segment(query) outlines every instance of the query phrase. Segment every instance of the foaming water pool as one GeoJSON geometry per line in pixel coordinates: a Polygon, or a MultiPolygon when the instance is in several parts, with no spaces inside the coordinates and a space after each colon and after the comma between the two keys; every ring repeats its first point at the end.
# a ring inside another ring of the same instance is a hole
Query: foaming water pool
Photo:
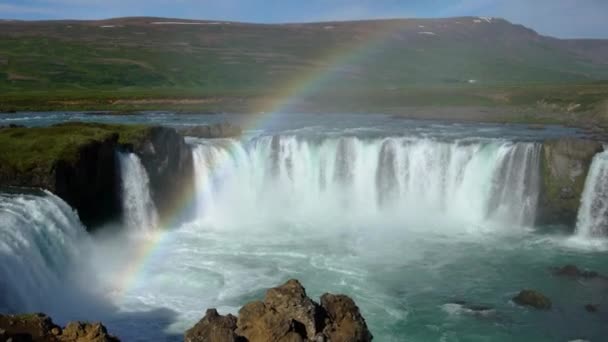
{"type": "MultiPolygon", "coordinates": [[[[249,301],[262,298],[267,288],[276,286],[291,278],[299,279],[313,299],[327,292],[348,294],[357,302],[376,341],[538,341],[603,340],[606,335],[608,281],[602,278],[576,279],[553,276],[552,268],[572,264],[608,275],[608,243],[604,238],[551,232],[534,224],[539,192],[540,140],[580,134],[574,129],[550,125],[541,130],[523,125],[473,124],[408,120],[385,115],[315,115],[293,114],[268,116],[266,122],[246,126],[242,139],[203,140],[189,137],[195,169],[193,220],[164,226],[156,213],[144,168],[135,154],[119,154],[123,183],[125,222],[100,229],[94,236],[87,236],[76,215],[63,201],[49,194],[0,194],[0,222],[9,223],[0,227],[0,286],[6,295],[0,298],[0,306],[8,311],[46,311],[61,322],[71,319],[101,320],[125,341],[176,341],[213,306],[223,313],[235,313],[249,301]],[[546,313],[516,306],[511,300],[521,289],[537,289],[552,299],[554,308],[546,313]],[[35,299],[15,296],[21,288],[36,289],[39,282],[46,282],[35,299]],[[592,314],[585,311],[585,304],[600,304],[600,312],[592,314]],[[62,305],[76,292],[78,305],[62,305]],[[27,274],[16,278],[15,271],[26,264],[27,274]],[[44,229],[45,222],[51,224],[56,234],[44,229]]],[[[124,123],[164,124],[176,127],[223,122],[244,123],[247,117],[227,114],[206,116],[157,113],[130,116],[92,115],[81,113],[0,114],[0,122],[42,126],[73,120],[124,123]]]]}

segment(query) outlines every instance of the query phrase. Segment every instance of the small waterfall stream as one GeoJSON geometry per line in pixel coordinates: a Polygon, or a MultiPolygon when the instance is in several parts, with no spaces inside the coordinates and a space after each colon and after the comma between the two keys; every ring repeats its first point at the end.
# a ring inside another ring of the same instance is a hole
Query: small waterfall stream
{"type": "Polygon", "coordinates": [[[599,237],[604,237],[608,235],[608,150],[596,155],[594,158],[587,176],[579,210],[578,215],[576,231],[577,235],[588,238],[599,237]]]}
{"type": "Polygon", "coordinates": [[[158,226],[158,216],[155,205],[151,198],[148,175],[138,156],[133,153],[120,153],[118,155],[122,181],[122,201],[124,222],[129,230],[137,232],[144,232],[156,229],[158,226]]]}

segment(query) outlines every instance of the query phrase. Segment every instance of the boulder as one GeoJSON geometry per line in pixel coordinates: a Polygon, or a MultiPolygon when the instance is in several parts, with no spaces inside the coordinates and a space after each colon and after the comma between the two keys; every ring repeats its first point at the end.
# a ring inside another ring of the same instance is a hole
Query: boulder
{"type": "Polygon", "coordinates": [[[105,327],[100,323],[69,322],[67,325],[59,335],[59,340],[67,342],[111,342],[118,341],[118,339],[109,335],[105,327]]]}
{"type": "Polygon", "coordinates": [[[366,323],[354,301],[347,296],[326,294],[321,297],[321,306],[307,296],[304,287],[296,280],[290,280],[283,285],[268,290],[263,301],[255,301],[247,304],[240,309],[238,319],[230,315],[220,317],[214,309],[208,310],[206,316],[187,332],[185,337],[186,341],[203,341],[226,342],[238,341],[261,342],[298,342],[303,341],[362,342],[372,341],[372,336],[367,327],[366,323]],[[213,332],[214,339],[209,338],[213,332]]]}
{"type": "Polygon", "coordinates": [[[575,226],[580,201],[588,171],[594,156],[603,150],[602,143],[598,141],[572,138],[563,138],[561,139],[545,141],[542,146],[541,171],[541,188],[537,213],[537,223],[545,225],[550,224],[557,224],[571,226],[575,226]]]}
{"type": "Polygon", "coordinates": [[[347,342],[372,341],[372,336],[367,327],[364,319],[361,315],[358,308],[352,299],[344,295],[335,295],[327,293],[321,297],[321,305],[325,310],[328,317],[329,324],[327,324],[323,331],[324,335],[332,342],[347,342]]]}
{"type": "Polygon", "coordinates": [[[194,342],[217,341],[236,342],[244,340],[236,335],[235,331],[237,327],[237,318],[232,315],[222,316],[218,314],[217,310],[213,309],[208,309],[202,320],[198,322],[195,326],[187,331],[185,335],[185,342],[194,342]]]}
{"type": "Polygon", "coordinates": [[[513,298],[513,302],[519,305],[532,307],[539,310],[548,310],[552,308],[552,303],[550,299],[541,293],[537,291],[533,290],[522,290],[518,295],[513,298]]]}
{"type": "Polygon", "coordinates": [[[18,341],[83,342],[117,342],[120,340],[109,334],[104,326],[100,323],[95,323],[71,322],[63,329],[52,322],[52,318],[40,313],[35,314],[15,315],[0,315],[0,341],[18,341]]]}
{"type": "Polygon", "coordinates": [[[184,193],[190,191],[194,177],[194,169],[191,149],[180,134],[173,128],[161,127],[151,127],[140,144],[122,147],[133,152],[138,155],[149,177],[151,196],[161,217],[173,214],[174,204],[180,201],[184,193]]]}
{"type": "Polygon", "coordinates": [[[220,124],[207,125],[203,125],[183,128],[179,129],[179,133],[186,136],[209,139],[224,138],[237,137],[242,134],[242,129],[239,127],[229,123],[218,123],[220,124]]]}
{"type": "Polygon", "coordinates": [[[577,267],[578,266],[572,265],[567,265],[560,268],[555,268],[552,273],[557,276],[561,276],[575,278],[580,278],[591,279],[601,277],[598,273],[594,271],[582,270],[577,267]]]}
{"type": "Polygon", "coordinates": [[[585,310],[590,313],[595,313],[599,311],[599,305],[590,304],[586,304],[588,305],[585,305],[585,310]]]}
{"type": "Polygon", "coordinates": [[[296,280],[290,280],[282,286],[269,289],[263,302],[253,302],[246,305],[239,311],[239,316],[237,333],[251,341],[279,341],[285,336],[295,335],[289,338],[297,341],[296,335],[301,336],[304,340],[314,337],[322,331],[321,327],[324,317],[318,304],[308,298],[302,285],[296,280]]]}

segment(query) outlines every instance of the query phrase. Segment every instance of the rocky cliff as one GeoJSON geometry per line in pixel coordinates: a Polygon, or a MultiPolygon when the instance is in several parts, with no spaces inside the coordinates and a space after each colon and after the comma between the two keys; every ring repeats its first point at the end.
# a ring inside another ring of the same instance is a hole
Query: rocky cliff
{"type": "Polygon", "coordinates": [[[65,328],[63,328],[57,325],[47,316],[43,314],[28,314],[24,315],[0,315],[0,341],[6,341],[19,342],[23,341],[46,342],[120,342],[117,338],[109,334],[104,326],[100,323],[69,322],[65,328]]]}
{"type": "Polygon", "coordinates": [[[542,146],[541,169],[541,175],[542,179],[537,217],[537,224],[559,224],[571,227],[575,225],[578,210],[586,179],[593,157],[604,149],[599,141],[570,138],[545,141],[542,146]]]}
{"type": "Polygon", "coordinates": [[[304,288],[297,280],[290,280],[283,285],[268,290],[263,301],[256,301],[247,304],[240,309],[238,318],[232,315],[222,316],[214,309],[207,310],[205,317],[192,328],[185,333],[185,342],[233,342],[238,341],[247,342],[312,341],[352,342],[364,342],[371,341],[373,337],[367,327],[365,320],[361,315],[358,308],[352,299],[343,295],[324,294],[319,304],[308,297],[304,288]]]}
{"type": "Polygon", "coordinates": [[[152,198],[155,203],[161,217],[170,214],[172,204],[177,202],[184,191],[193,184],[193,175],[194,169],[191,150],[183,138],[174,129],[163,127],[151,127],[143,139],[134,144],[122,145],[121,148],[129,150],[137,154],[146,170],[150,180],[150,187],[152,198]]]}
{"type": "Polygon", "coordinates": [[[161,127],[92,124],[78,123],[67,123],[50,127],[36,128],[7,128],[0,130],[0,186],[45,188],[56,194],[77,210],[81,221],[88,227],[94,227],[121,217],[121,177],[115,153],[122,151],[133,152],[139,156],[150,178],[150,186],[153,198],[161,215],[169,210],[169,206],[184,189],[191,186],[193,169],[191,151],[185,141],[174,129],[161,127]]]}

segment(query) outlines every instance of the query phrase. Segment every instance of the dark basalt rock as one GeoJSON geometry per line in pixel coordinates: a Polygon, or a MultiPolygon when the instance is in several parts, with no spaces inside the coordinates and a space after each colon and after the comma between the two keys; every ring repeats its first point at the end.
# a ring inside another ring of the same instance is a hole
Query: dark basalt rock
{"type": "Polygon", "coordinates": [[[175,129],[163,127],[152,127],[148,136],[139,146],[129,146],[132,151],[138,155],[148,175],[150,182],[150,187],[152,198],[161,217],[171,213],[169,213],[172,204],[179,200],[179,197],[193,184],[194,170],[191,149],[186,143],[183,137],[178,134],[175,129]]]}
{"type": "MultiPolygon", "coordinates": [[[[191,149],[175,129],[163,127],[142,127],[137,137],[125,141],[121,135],[121,126],[105,126],[100,124],[98,128],[108,130],[108,133],[99,138],[80,141],[72,155],[67,156],[59,156],[48,165],[43,163],[35,164],[26,170],[20,170],[13,166],[0,164],[0,186],[14,187],[41,188],[49,190],[61,198],[78,212],[80,220],[90,229],[100,226],[105,223],[115,221],[122,217],[121,184],[121,176],[117,158],[117,152],[132,152],[138,155],[149,176],[152,197],[162,218],[170,209],[170,205],[176,202],[183,192],[192,186],[194,170],[191,149]]],[[[92,124],[72,123],[70,127],[75,130],[97,127],[92,124]]],[[[53,130],[40,130],[40,134],[55,134],[53,130]]],[[[64,139],[71,139],[68,134],[64,139]]]]}
{"type": "Polygon", "coordinates": [[[585,310],[590,313],[597,313],[599,310],[599,305],[592,304],[589,304],[585,305],[585,310]]]}
{"type": "Polygon", "coordinates": [[[210,139],[221,138],[239,137],[242,133],[242,129],[239,127],[229,123],[218,123],[220,124],[205,125],[183,128],[179,129],[179,133],[185,136],[210,139]]]}
{"type": "Polygon", "coordinates": [[[26,126],[14,124],[10,124],[8,125],[0,125],[0,129],[4,129],[17,128],[22,128],[26,126]]]}
{"type": "Polygon", "coordinates": [[[10,341],[17,342],[21,341],[60,342],[119,342],[119,339],[109,334],[104,326],[100,323],[69,322],[64,329],[53,323],[52,319],[44,314],[39,313],[37,314],[15,315],[0,315],[0,341],[10,341]]]}
{"type": "Polygon", "coordinates": [[[513,298],[513,302],[519,305],[532,307],[539,310],[550,310],[552,306],[552,303],[550,299],[541,293],[537,291],[533,290],[522,290],[518,295],[513,298]]]}
{"type": "Polygon", "coordinates": [[[604,149],[600,141],[571,138],[564,138],[545,141],[542,146],[541,171],[541,188],[537,213],[537,223],[544,225],[558,224],[568,226],[575,226],[576,219],[585,182],[593,157],[604,149]]]}
{"type": "Polygon", "coordinates": [[[561,276],[575,278],[593,279],[596,278],[604,278],[595,271],[583,270],[579,269],[576,265],[567,265],[560,268],[553,269],[553,274],[556,276],[561,276]]]}
{"type": "Polygon", "coordinates": [[[305,290],[297,280],[291,280],[281,286],[268,290],[264,300],[248,303],[240,309],[238,319],[231,315],[225,316],[218,316],[216,310],[208,310],[206,316],[185,334],[185,341],[204,341],[227,342],[238,341],[261,342],[300,341],[366,342],[372,340],[372,336],[358,308],[352,299],[343,295],[324,294],[321,298],[321,305],[310,299],[306,294],[305,290]],[[212,331],[218,339],[203,339],[203,336],[211,336],[212,331]]]}
{"type": "Polygon", "coordinates": [[[93,141],[81,148],[75,161],[60,160],[56,163],[52,172],[51,184],[40,184],[44,188],[50,190],[77,210],[81,220],[88,228],[119,218],[122,210],[119,191],[120,179],[119,169],[115,153],[118,145],[118,135],[116,134],[102,141],[93,141]]]}

